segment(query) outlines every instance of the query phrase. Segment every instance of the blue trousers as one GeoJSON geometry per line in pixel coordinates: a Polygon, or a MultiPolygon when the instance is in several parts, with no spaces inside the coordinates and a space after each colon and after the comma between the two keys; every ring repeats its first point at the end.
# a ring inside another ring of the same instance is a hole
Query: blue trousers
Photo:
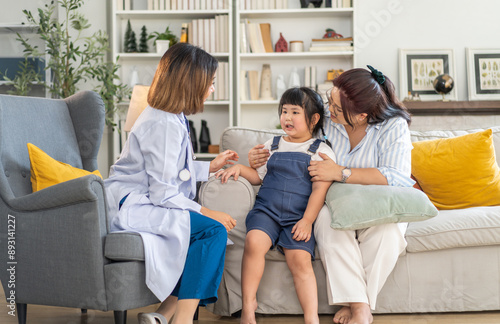
{"type": "Polygon", "coordinates": [[[227,239],[227,232],[224,226],[220,223],[210,218],[194,212],[190,212],[191,226],[191,236],[184,270],[172,294],[180,299],[200,299],[199,305],[202,306],[217,301],[217,292],[223,272],[227,239]]]}

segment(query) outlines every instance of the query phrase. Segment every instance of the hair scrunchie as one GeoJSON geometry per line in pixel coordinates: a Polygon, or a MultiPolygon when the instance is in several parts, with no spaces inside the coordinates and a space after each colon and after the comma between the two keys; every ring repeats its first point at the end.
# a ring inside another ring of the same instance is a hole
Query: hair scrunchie
{"type": "Polygon", "coordinates": [[[372,75],[379,84],[382,85],[385,81],[386,80],[384,75],[383,74],[383,73],[378,70],[374,68],[370,65],[367,65],[368,69],[370,70],[372,75]]]}

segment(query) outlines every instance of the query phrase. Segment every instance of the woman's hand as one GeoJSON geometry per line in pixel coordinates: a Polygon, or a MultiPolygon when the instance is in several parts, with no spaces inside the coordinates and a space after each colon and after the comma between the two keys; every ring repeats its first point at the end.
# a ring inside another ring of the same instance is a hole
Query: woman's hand
{"type": "Polygon", "coordinates": [[[215,172],[219,170],[224,166],[228,164],[234,164],[233,160],[234,161],[238,161],[239,157],[237,153],[231,150],[227,150],[217,155],[210,163],[209,173],[210,172],[215,172]]]}
{"type": "Polygon", "coordinates": [[[232,176],[233,176],[235,181],[239,179],[238,178],[241,172],[241,165],[237,164],[223,170],[219,170],[215,175],[216,178],[221,178],[221,183],[227,183],[228,179],[232,176]]]}
{"type": "Polygon", "coordinates": [[[263,144],[260,144],[255,146],[249,151],[248,156],[250,168],[251,167],[255,169],[264,165],[267,161],[270,155],[269,150],[265,149],[263,144]]]}
{"type": "Polygon", "coordinates": [[[223,212],[211,210],[207,208],[202,206],[200,212],[205,216],[213,219],[221,223],[226,228],[227,232],[234,228],[236,224],[236,220],[232,218],[229,214],[223,212]]]}
{"type": "Polygon", "coordinates": [[[329,156],[323,153],[319,152],[320,157],[323,158],[323,161],[311,161],[309,168],[308,166],[309,173],[311,177],[311,181],[340,181],[342,178],[342,171],[343,167],[334,162],[329,156]]]}
{"type": "Polygon", "coordinates": [[[293,227],[291,233],[294,234],[292,238],[297,241],[303,241],[307,242],[309,241],[311,237],[312,227],[312,223],[311,223],[304,219],[300,219],[293,227]]]}

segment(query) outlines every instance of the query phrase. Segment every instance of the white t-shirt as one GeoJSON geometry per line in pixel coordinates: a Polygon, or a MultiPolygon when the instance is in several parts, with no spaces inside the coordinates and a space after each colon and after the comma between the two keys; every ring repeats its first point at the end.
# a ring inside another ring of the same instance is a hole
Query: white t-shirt
{"type": "MultiPolygon", "coordinates": [[[[329,156],[333,161],[336,161],[336,157],[334,152],[328,145],[323,142],[321,142],[317,150],[314,154],[308,151],[309,148],[317,138],[312,138],[305,142],[300,143],[290,142],[284,140],[284,136],[281,136],[279,143],[279,146],[277,150],[271,151],[271,147],[273,140],[273,138],[269,140],[264,143],[264,149],[268,149],[271,155],[276,152],[299,152],[306,153],[311,155],[311,161],[321,161],[323,160],[318,153],[320,152],[325,154],[329,156]]],[[[262,181],[267,173],[267,162],[266,164],[256,169],[262,181]]]]}

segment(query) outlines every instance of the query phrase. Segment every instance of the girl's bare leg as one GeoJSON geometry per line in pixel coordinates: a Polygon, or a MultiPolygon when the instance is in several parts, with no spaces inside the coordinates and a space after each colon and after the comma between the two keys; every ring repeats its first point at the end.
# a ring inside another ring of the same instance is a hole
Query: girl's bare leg
{"type": "Polygon", "coordinates": [[[311,254],[305,250],[293,249],[284,249],[286,259],[288,266],[292,273],[294,281],[294,283],[298,298],[304,313],[304,320],[306,324],[319,324],[318,307],[317,286],[314,272],[312,267],[311,254]]]}
{"type": "Polygon", "coordinates": [[[265,232],[258,230],[252,230],[247,233],[242,263],[242,274],[241,278],[242,290],[242,310],[240,324],[256,324],[255,311],[257,307],[256,293],[264,271],[265,263],[265,255],[272,245],[271,239],[265,232]]]}

